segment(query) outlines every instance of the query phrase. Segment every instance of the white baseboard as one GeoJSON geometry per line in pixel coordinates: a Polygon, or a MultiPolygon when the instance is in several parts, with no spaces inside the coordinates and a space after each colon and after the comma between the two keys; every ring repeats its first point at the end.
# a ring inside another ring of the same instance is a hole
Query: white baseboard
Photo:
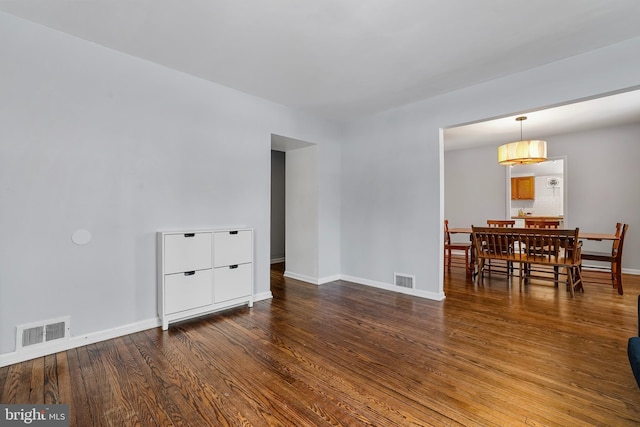
{"type": "Polygon", "coordinates": [[[386,283],[346,275],[342,275],[341,280],[374,287],[391,291],[410,295],[418,297],[437,301],[441,301],[445,299],[445,295],[443,292],[439,293],[405,288],[386,283]]]}
{"type": "MultiPolygon", "coordinates": [[[[584,270],[600,271],[604,272],[609,271],[609,267],[598,266],[596,265],[583,264],[582,266],[584,270]]],[[[622,271],[623,274],[638,275],[640,275],[640,270],[634,269],[627,269],[623,268],[622,271]]]]}
{"type": "Polygon", "coordinates": [[[2,367],[21,362],[68,350],[134,333],[161,326],[161,322],[158,318],[154,318],[110,329],[69,338],[69,340],[44,347],[30,349],[24,348],[20,351],[13,352],[0,355],[0,367],[2,367]]]}
{"type": "Polygon", "coordinates": [[[264,292],[259,294],[254,294],[254,296],[253,301],[256,302],[269,299],[272,299],[273,297],[272,293],[269,290],[268,292],[264,292]]]}
{"type": "Polygon", "coordinates": [[[441,301],[445,299],[445,294],[419,290],[403,288],[386,283],[345,275],[339,275],[329,276],[322,278],[316,278],[295,273],[289,271],[285,271],[283,276],[316,285],[320,285],[339,280],[343,280],[396,292],[437,301],[441,301]]]}
{"type": "Polygon", "coordinates": [[[318,279],[318,284],[320,285],[328,283],[339,280],[341,280],[342,275],[336,274],[338,275],[329,276],[321,278],[318,279]]]}
{"type": "Polygon", "coordinates": [[[282,257],[278,258],[273,258],[270,260],[270,264],[273,264],[285,262],[286,258],[285,257],[282,257]]]}
{"type": "Polygon", "coordinates": [[[284,277],[292,278],[293,279],[302,281],[316,285],[321,285],[342,279],[339,274],[318,278],[299,274],[288,271],[284,271],[284,277]]]}
{"type": "Polygon", "coordinates": [[[314,284],[315,285],[319,285],[318,280],[318,279],[313,277],[287,271],[285,269],[284,276],[285,277],[290,278],[308,283],[314,284]]]}
{"type": "MultiPolygon", "coordinates": [[[[99,342],[131,334],[158,327],[161,327],[162,323],[159,318],[154,318],[110,329],[87,334],[81,336],[71,337],[67,340],[63,342],[38,348],[23,348],[22,350],[4,354],[0,354],[0,367],[6,366],[45,356],[99,342]]],[[[254,295],[254,302],[265,300],[273,298],[272,293],[269,291],[254,295]]]]}

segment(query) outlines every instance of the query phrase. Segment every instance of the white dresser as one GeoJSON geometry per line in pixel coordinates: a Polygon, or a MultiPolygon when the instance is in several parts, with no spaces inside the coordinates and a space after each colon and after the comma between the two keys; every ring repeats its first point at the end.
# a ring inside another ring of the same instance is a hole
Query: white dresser
{"type": "Polygon", "coordinates": [[[226,229],[219,230],[157,232],[158,274],[158,313],[165,331],[168,327],[169,323],[194,317],[245,303],[252,307],[253,301],[253,229],[226,229]]]}

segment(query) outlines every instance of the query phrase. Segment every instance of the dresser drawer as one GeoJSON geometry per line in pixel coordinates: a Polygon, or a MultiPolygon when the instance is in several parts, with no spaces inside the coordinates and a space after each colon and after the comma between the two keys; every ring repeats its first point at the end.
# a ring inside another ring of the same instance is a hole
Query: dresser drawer
{"type": "Polygon", "coordinates": [[[251,295],[253,290],[252,287],[253,265],[249,263],[216,268],[214,270],[214,298],[216,303],[246,296],[251,295]]]}
{"type": "Polygon", "coordinates": [[[166,314],[170,314],[213,304],[213,273],[212,269],[203,270],[172,274],[165,276],[165,310],[166,314]]]}
{"type": "Polygon", "coordinates": [[[166,234],[164,237],[164,273],[168,274],[207,269],[212,267],[212,233],[207,232],[205,233],[192,233],[166,234]]]}
{"type": "Polygon", "coordinates": [[[250,263],[253,259],[253,242],[251,230],[240,230],[236,231],[227,231],[215,232],[213,238],[213,252],[214,267],[219,267],[239,264],[250,263]]]}

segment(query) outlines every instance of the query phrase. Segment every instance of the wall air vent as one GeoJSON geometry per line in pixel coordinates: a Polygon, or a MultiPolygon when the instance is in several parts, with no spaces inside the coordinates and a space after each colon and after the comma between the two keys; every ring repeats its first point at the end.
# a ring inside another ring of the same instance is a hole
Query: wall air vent
{"type": "Polygon", "coordinates": [[[28,348],[44,346],[55,341],[64,340],[68,340],[70,333],[70,316],[65,317],[20,325],[17,326],[17,350],[28,348]]]}
{"type": "Polygon", "coordinates": [[[414,287],[415,277],[414,275],[410,275],[398,273],[394,273],[394,284],[399,287],[413,289],[414,287]]]}

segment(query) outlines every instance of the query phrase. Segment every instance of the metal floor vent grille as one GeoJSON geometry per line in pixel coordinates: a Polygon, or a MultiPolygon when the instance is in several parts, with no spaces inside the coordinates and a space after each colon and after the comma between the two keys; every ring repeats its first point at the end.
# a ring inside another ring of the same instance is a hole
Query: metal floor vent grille
{"type": "Polygon", "coordinates": [[[45,345],[51,341],[66,340],[69,338],[70,324],[70,317],[55,319],[22,325],[17,326],[17,348],[19,349],[28,347],[45,345]]]}
{"type": "Polygon", "coordinates": [[[414,288],[415,276],[411,275],[396,273],[394,273],[394,284],[399,287],[412,289],[414,288]]]}

